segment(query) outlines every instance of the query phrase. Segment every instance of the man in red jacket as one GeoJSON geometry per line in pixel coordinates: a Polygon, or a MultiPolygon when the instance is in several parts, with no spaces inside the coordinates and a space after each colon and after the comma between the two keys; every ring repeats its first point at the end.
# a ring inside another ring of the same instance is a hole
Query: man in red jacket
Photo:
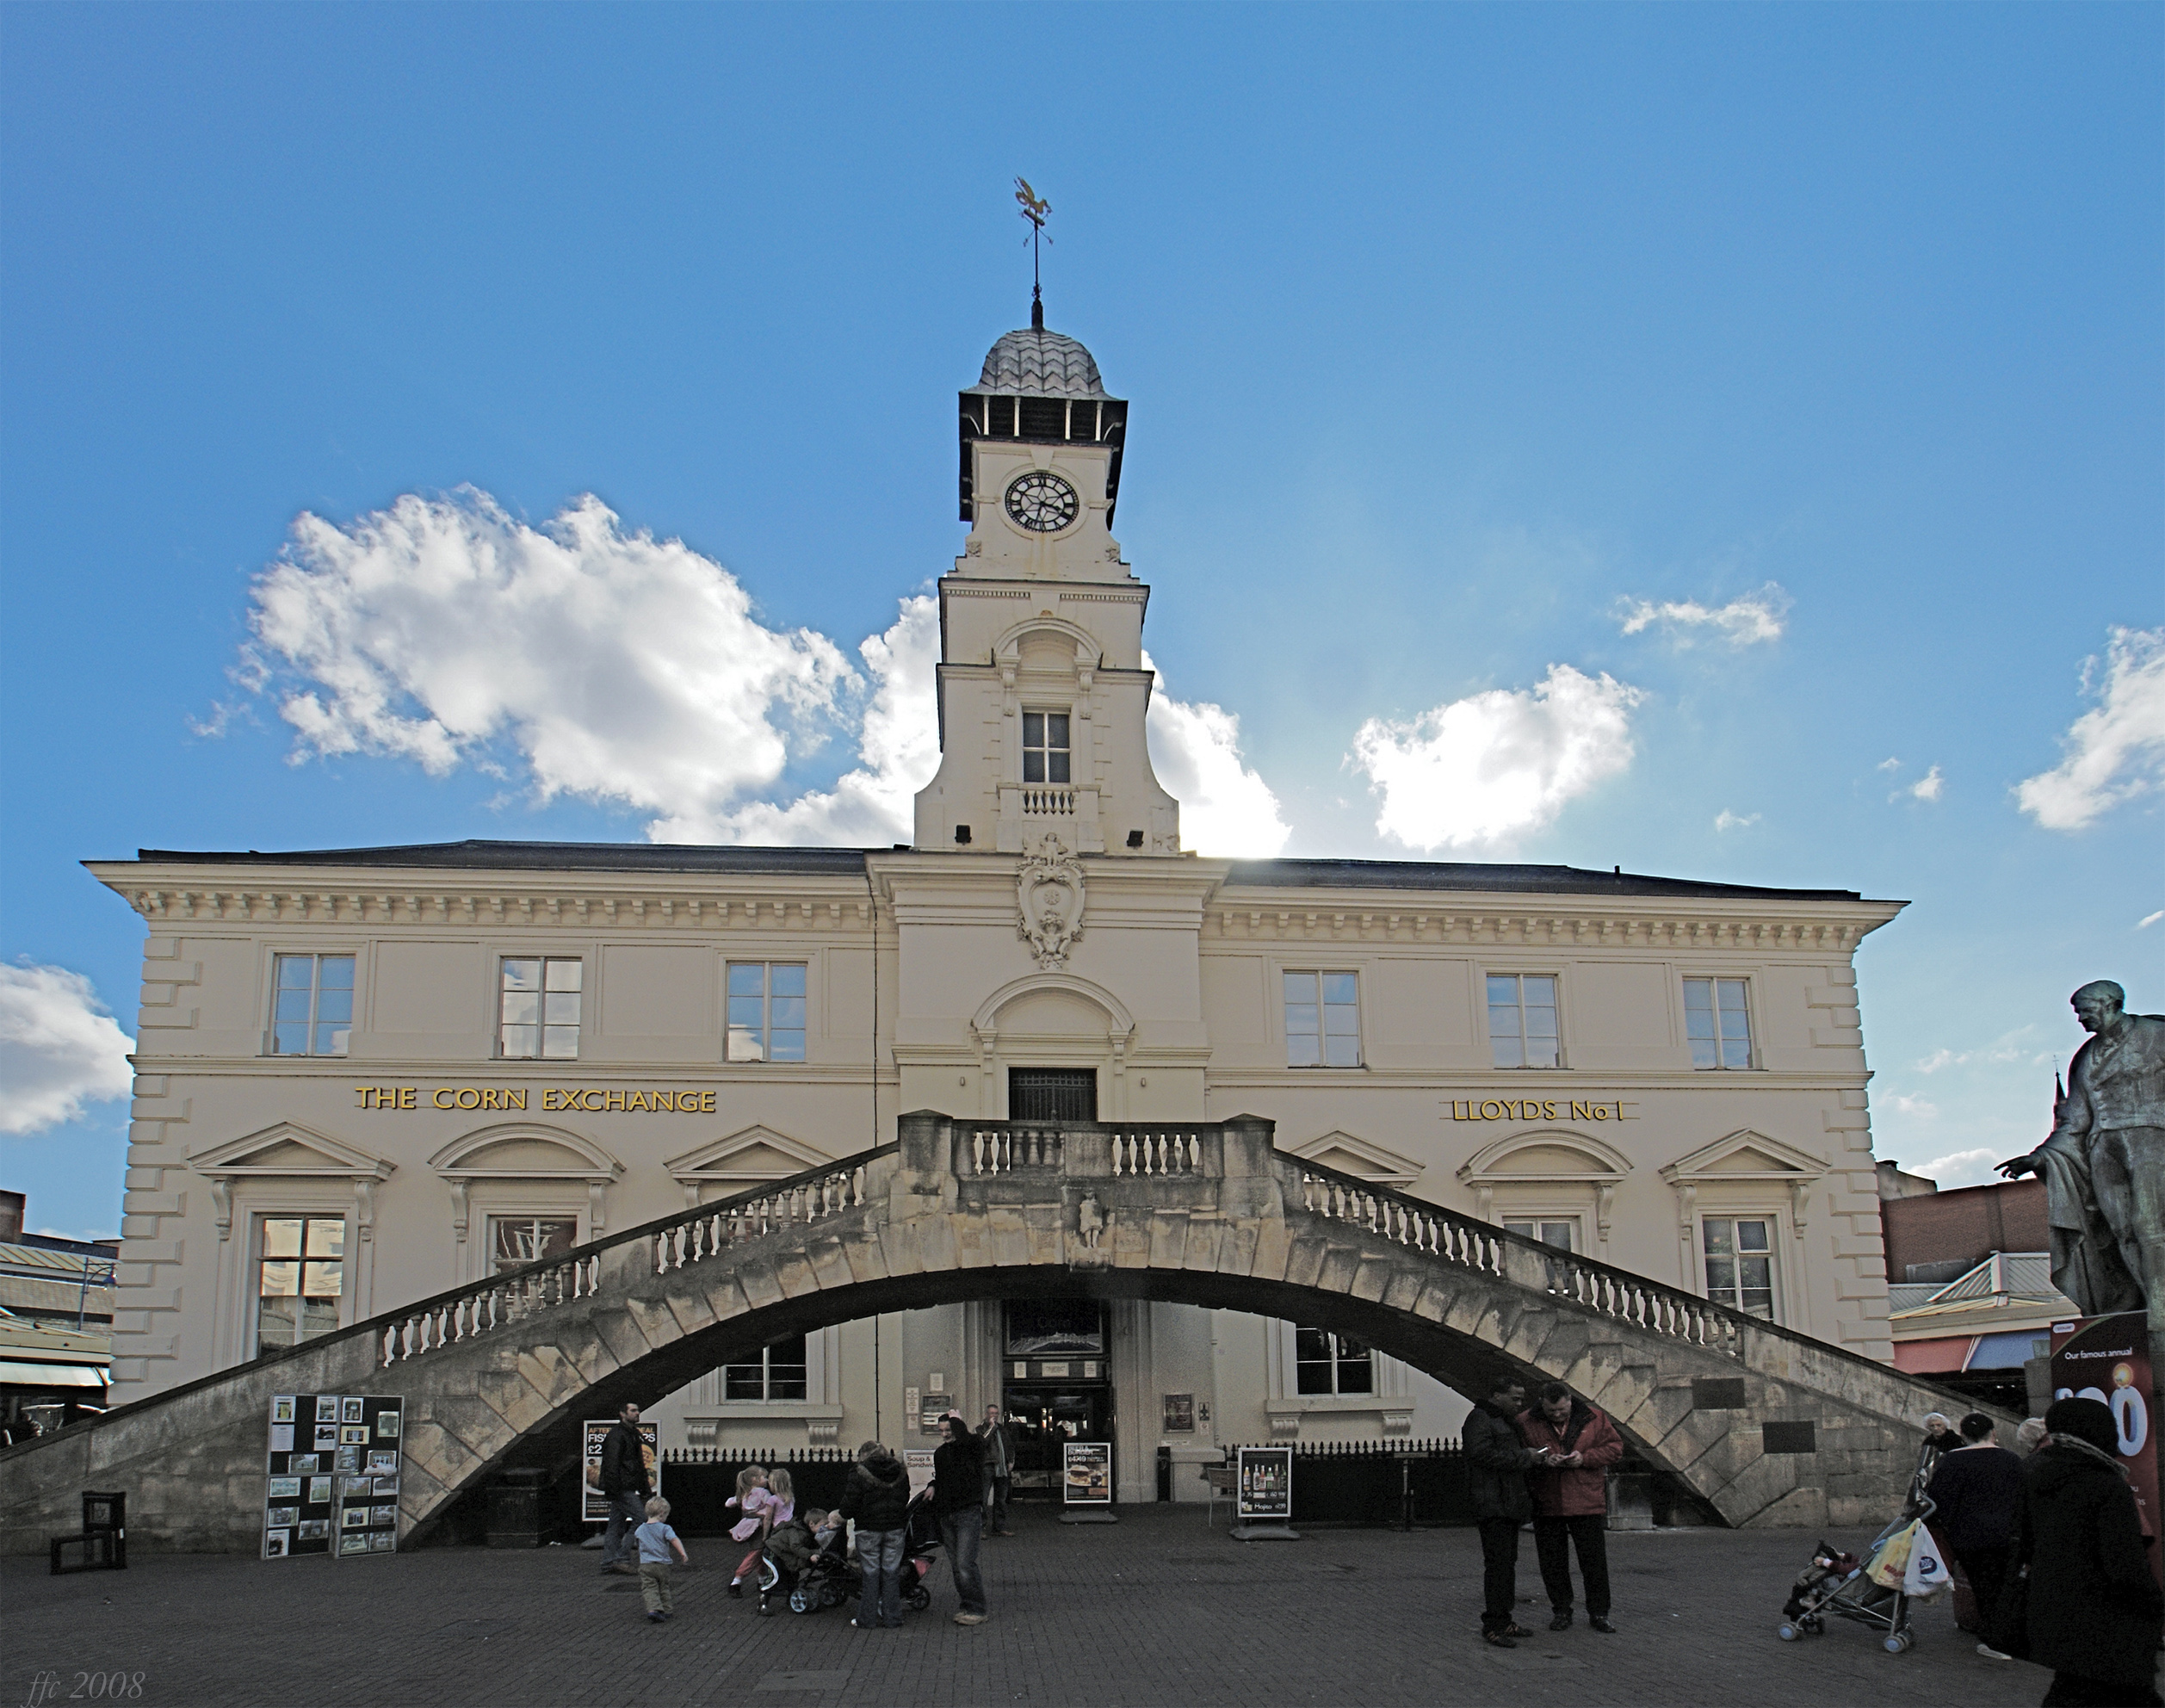
{"type": "Polygon", "coordinates": [[[1606,1470],[1622,1457],[1624,1445],[1612,1423],[1602,1412],[1574,1396],[1564,1383],[1552,1382],[1541,1388],[1537,1404],[1518,1416],[1517,1425],[1528,1446],[1544,1456],[1542,1466],[1527,1473],[1534,1504],[1536,1550],[1541,1575],[1553,1607],[1551,1631],[1568,1630],[1573,1622],[1573,1591],[1568,1550],[1575,1546],[1591,1627],[1599,1633],[1615,1634],[1608,1618],[1611,1602],[1605,1550],[1606,1470]]]}

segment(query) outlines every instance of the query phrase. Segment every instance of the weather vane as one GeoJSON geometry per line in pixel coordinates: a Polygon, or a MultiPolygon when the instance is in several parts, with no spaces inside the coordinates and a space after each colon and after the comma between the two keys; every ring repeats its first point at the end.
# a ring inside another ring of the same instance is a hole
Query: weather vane
{"type": "Polygon", "coordinates": [[[1033,294],[1031,319],[1032,329],[1041,331],[1044,328],[1039,269],[1039,241],[1050,242],[1050,238],[1042,238],[1043,227],[1050,212],[1049,201],[1037,195],[1026,179],[1018,176],[1015,180],[1016,187],[1015,196],[1020,214],[1031,226],[1030,243],[1033,253],[1033,294]]]}

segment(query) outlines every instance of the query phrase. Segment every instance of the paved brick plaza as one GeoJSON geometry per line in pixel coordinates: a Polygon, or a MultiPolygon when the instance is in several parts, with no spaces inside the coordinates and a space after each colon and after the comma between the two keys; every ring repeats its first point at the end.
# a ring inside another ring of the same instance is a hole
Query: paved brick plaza
{"type": "MultiPolygon", "coordinates": [[[[1480,1551],[1472,1531],[1315,1530],[1299,1544],[1235,1544],[1197,1508],[1141,1507],[1117,1526],[1061,1526],[1040,1511],[1018,1514],[1019,1538],[986,1544],[991,1623],[958,1629],[943,1567],[933,1609],[900,1632],[855,1632],[844,1609],[760,1619],[721,1594],[736,1551],[724,1538],[691,1542],[696,1572],[679,1578],[675,1624],[646,1624],[634,1581],[599,1577],[591,1551],[430,1550],[385,1560],[263,1562],[225,1556],[143,1556],[129,1572],[50,1578],[35,1559],[0,1561],[7,1610],[0,1708],[29,1703],[39,1671],[59,1674],[64,1703],[82,1672],[142,1672],[144,1705],[575,1704],[743,1704],[745,1708],[857,1708],[857,1705],[1179,1705],[1811,1703],[2029,1705],[2044,1695],[2045,1673],[1977,1657],[1944,1602],[1921,1610],[1916,1648],[1889,1657],[1866,1629],[1844,1624],[1796,1645],[1774,1637],[1780,1603],[1816,1538],[1798,1532],[1624,1533],[1611,1538],[1619,1636],[1601,1637],[1583,1627],[1502,1653],[1476,1642],[1480,1551]]],[[[1529,1536],[1521,1564],[1521,1594],[1537,1590],[1529,1536]]]]}

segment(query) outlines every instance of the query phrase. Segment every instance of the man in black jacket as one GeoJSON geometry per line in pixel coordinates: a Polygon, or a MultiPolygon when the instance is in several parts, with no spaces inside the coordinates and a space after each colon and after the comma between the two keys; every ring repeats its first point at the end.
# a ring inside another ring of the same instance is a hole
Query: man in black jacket
{"type": "Polygon", "coordinates": [[[862,1445],[833,1518],[854,1521],[863,1586],[859,1610],[852,1623],[859,1629],[901,1627],[900,1573],[906,1550],[910,1493],[906,1470],[885,1445],[869,1439],[862,1445]]]}
{"type": "Polygon", "coordinates": [[[966,1420],[958,1413],[950,1412],[943,1421],[948,1439],[934,1453],[933,1504],[939,1520],[943,1547],[950,1563],[960,1606],[954,1622],[966,1626],[983,1623],[988,1615],[978,1560],[983,1523],[982,1444],[971,1433],[966,1420]]]}
{"type": "Polygon", "coordinates": [[[1514,1420],[1525,1405],[1524,1388],[1510,1377],[1498,1377],[1487,1400],[1476,1402],[1462,1425],[1462,1446],[1483,1553],[1485,1602],[1481,1623],[1482,1639],[1496,1647],[1516,1648],[1517,1639],[1532,1634],[1515,1623],[1516,1566],[1521,1526],[1534,1515],[1525,1473],[1544,1463],[1543,1455],[1524,1445],[1514,1420]]]}
{"type": "Polygon", "coordinates": [[[609,1513],[603,1541],[602,1572],[637,1575],[631,1533],[645,1522],[644,1503],[653,1494],[653,1484],[647,1469],[644,1442],[639,1427],[640,1409],[636,1403],[626,1402],[602,1445],[598,1488],[607,1501],[609,1513]]]}

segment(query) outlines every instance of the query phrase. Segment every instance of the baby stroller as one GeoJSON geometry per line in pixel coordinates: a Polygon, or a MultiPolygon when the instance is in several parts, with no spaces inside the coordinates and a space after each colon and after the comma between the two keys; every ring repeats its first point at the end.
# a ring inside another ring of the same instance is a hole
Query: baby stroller
{"type": "Polygon", "coordinates": [[[1824,1633],[1828,1616],[1848,1619],[1884,1632],[1882,1646],[1888,1653],[1898,1655],[1910,1649],[1914,1638],[1908,1622],[1911,1598],[1899,1587],[1889,1588],[1875,1581],[1869,1573],[1890,1543],[1913,1523],[1929,1517],[1937,1507],[1922,1492],[1929,1466],[1921,1461],[1902,1512],[1874,1539],[1863,1557],[1834,1548],[1822,1540],[1809,1568],[1796,1579],[1777,1633],[1784,1642],[1824,1633]]]}
{"type": "MultiPolygon", "coordinates": [[[[808,1614],[862,1595],[863,1573],[857,1563],[848,1555],[843,1529],[838,1527],[805,1569],[787,1584],[787,1601],[793,1613],[808,1614]]],[[[922,1612],[931,1605],[931,1593],[926,1580],[940,1549],[937,1525],[925,1494],[919,1494],[910,1501],[900,1582],[901,1600],[912,1611],[922,1612]]],[[[763,1560],[761,1573],[761,1599],[775,1592],[768,1587],[769,1564],[763,1560]]],[[[783,1569],[776,1567],[777,1587],[783,1569]]]]}

